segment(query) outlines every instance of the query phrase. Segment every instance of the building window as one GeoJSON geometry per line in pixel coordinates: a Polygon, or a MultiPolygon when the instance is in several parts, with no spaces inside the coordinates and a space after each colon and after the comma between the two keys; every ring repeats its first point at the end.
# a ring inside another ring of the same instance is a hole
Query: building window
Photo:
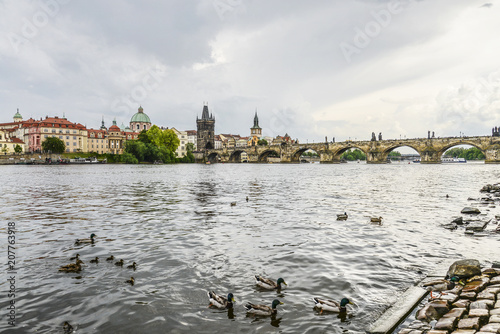
{"type": "Polygon", "coordinates": [[[69,146],[69,142],[66,142],[66,146],[69,146]]]}
{"type": "Polygon", "coordinates": [[[64,136],[59,136],[59,139],[62,139],[63,137],[64,136]]]}
{"type": "Polygon", "coordinates": [[[68,130],[66,130],[66,133],[70,133],[70,131],[68,130]]]}
{"type": "Polygon", "coordinates": [[[77,145],[76,142],[73,142],[73,146],[76,146],[77,145]]]}
{"type": "Polygon", "coordinates": [[[69,139],[69,136],[66,136],[66,139],[69,139]]]}
{"type": "Polygon", "coordinates": [[[78,132],[76,130],[72,130],[74,131],[72,132],[76,134],[78,132]]]}
{"type": "Polygon", "coordinates": [[[48,129],[44,129],[44,132],[48,132],[48,129]]]}
{"type": "Polygon", "coordinates": [[[73,138],[75,141],[77,137],[75,136],[73,136],[73,138]]]}
{"type": "Polygon", "coordinates": [[[56,133],[56,130],[54,129],[52,129],[52,133],[56,133]]]}

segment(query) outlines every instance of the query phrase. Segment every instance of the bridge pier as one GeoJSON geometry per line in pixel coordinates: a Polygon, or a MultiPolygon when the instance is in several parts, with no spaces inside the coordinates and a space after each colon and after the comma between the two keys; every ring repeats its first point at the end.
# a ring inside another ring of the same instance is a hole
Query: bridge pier
{"type": "Polygon", "coordinates": [[[382,152],[374,150],[372,150],[368,152],[366,156],[367,160],[367,164],[386,164],[387,162],[387,154],[385,154],[382,152]]]}
{"type": "Polygon", "coordinates": [[[485,157],[485,163],[490,164],[500,164],[500,144],[495,144],[490,146],[484,151],[485,157]]]}
{"type": "Polygon", "coordinates": [[[431,147],[427,147],[426,149],[420,152],[419,151],[420,157],[420,163],[423,164],[440,164],[441,162],[441,155],[438,151],[431,147]]]}

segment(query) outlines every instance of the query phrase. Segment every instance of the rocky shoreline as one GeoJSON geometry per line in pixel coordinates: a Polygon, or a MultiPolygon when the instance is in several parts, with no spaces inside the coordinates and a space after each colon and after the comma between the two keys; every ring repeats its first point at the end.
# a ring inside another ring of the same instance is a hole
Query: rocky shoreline
{"type": "MultiPolygon", "coordinates": [[[[447,283],[454,275],[460,282],[452,287],[448,286],[437,298],[428,298],[424,303],[420,305],[415,315],[415,320],[397,331],[398,334],[483,334],[500,333],[500,264],[497,259],[492,259],[493,265],[489,268],[482,268],[477,260],[463,260],[455,262],[449,269],[446,275],[447,283]]],[[[465,234],[473,236],[485,236],[500,233],[499,216],[489,217],[476,207],[465,207],[461,212],[462,216],[454,218],[451,222],[443,225],[444,228],[451,230],[463,229],[465,234]]],[[[490,208],[495,208],[500,201],[500,184],[487,184],[480,190],[482,198],[469,198],[468,200],[481,207],[490,208]]],[[[427,285],[425,280],[422,285],[427,285]]]]}
{"type": "MultiPolygon", "coordinates": [[[[464,260],[457,262],[478,263],[474,265],[477,275],[461,274],[462,284],[457,284],[453,289],[446,291],[437,298],[428,300],[416,313],[416,319],[405,328],[401,329],[396,333],[403,334],[483,334],[500,333],[500,302],[498,298],[500,294],[500,267],[498,263],[491,268],[479,269],[479,262],[475,260],[464,260]]],[[[457,274],[451,267],[447,277],[457,274]]]]}

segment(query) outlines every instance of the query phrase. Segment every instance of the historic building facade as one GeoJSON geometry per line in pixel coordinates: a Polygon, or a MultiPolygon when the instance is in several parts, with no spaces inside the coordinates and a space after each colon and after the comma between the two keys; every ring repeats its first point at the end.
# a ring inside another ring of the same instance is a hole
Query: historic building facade
{"type": "Polygon", "coordinates": [[[201,120],[197,116],[197,150],[202,151],[206,149],[211,149],[215,148],[214,137],[215,139],[215,119],[209,112],[207,104],[205,104],[203,108],[201,120]]]}

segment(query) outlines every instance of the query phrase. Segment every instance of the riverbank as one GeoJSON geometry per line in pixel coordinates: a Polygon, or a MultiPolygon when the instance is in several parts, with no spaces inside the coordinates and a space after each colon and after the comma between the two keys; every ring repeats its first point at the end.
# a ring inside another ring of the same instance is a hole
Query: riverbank
{"type": "MultiPolygon", "coordinates": [[[[380,334],[390,333],[413,334],[439,334],[460,333],[464,334],[485,333],[500,333],[500,269],[500,263],[498,258],[493,258],[491,267],[479,269],[479,261],[476,274],[469,277],[463,277],[462,283],[451,288],[437,298],[430,298],[429,293],[424,287],[428,282],[451,277],[450,268],[446,274],[444,268],[440,274],[429,275],[417,285],[408,289],[397,303],[390,308],[369,328],[368,332],[380,334]]],[[[441,224],[444,228],[454,232],[459,229],[465,234],[474,238],[494,235],[500,231],[499,216],[488,217],[490,209],[494,209],[499,202],[500,194],[500,184],[487,184],[480,190],[481,198],[469,197],[468,200],[471,205],[461,210],[462,216],[456,217],[449,223],[441,224]]]]}

